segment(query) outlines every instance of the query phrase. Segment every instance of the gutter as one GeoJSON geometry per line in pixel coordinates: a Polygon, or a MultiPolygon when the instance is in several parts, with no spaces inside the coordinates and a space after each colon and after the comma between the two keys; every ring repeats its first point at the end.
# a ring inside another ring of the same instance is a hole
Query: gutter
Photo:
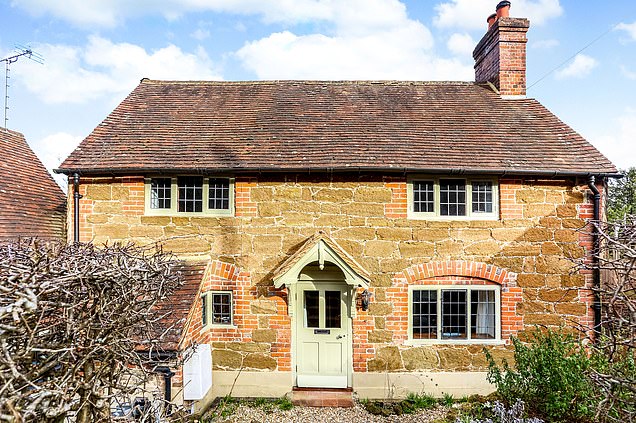
{"type": "Polygon", "coordinates": [[[598,224],[600,224],[600,203],[601,195],[595,184],[595,176],[591,175],[588,180],[588,186],[593,194],[593,221],[592,244],[592,271],[594,298],[592,307],[594,312],[594,330],[596,334],[600,334],[601,318],[601,304],[600,291],[601,285],[600,264],[600,260],[599,256],[600,252],[600,237],[598,224]]]}
{"type": "Polygon", "coordinates": [[[226,174],[249,173],[324,173],[371,172],[436,174],[444,173],[452,175],[475,174],[506,176],[537,176],[553,178],[560,177],[584,177],[588,178],[594,175],[602,178],[606,177],[619,178],[623,176],[620,172],[608,172],[604,173],[580,171],[538,170],[524,169],[484,169],[456,168],[428,168],[406,167],[369,167],[353,166],[325,167],[291,167],[287,168],[277,167],[211,168],[184,168],[174,169],[144,167],[128,168],[92,168],[88,169],[70,168],[62,168],[54,169],[55,173],[68,175],[75,174],[87,176],[109,176],[162,174],[162,175],[191,173],[198,174],[226,174]]]}

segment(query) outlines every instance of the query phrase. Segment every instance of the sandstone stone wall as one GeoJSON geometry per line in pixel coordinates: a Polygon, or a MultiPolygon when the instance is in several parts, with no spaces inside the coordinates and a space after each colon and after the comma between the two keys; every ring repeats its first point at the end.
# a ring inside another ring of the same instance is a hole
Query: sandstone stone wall
{"type": "MultiPolygon", "coordinates": [[[[210,342],[214,350],[214,365],[220,369],[242,368],[287,371],[291,369],[290,343],[291,333],[285,289],[275,290],[271,283],[272,271],[318,230],[323,230],[370,272],[373,298],[368,312],[359,309],[354,324],[354,371],[388,371],[423,369],[483,369],[484,361],[480,346],[406,346],[404,295],[410,283],[424,284],[441,275],[421,275],[413,280],[408,271],[435,263],[451,262],[493,266],[517,277],[513,289],[520,299],[502,311],[502,318],[513,322],[505,335],[518,334],[538,323],[553,326],[591,323],[590,274],[574,272],[573,260],[582,259],[590,245],[589,236],[581,229],[593,213],[585,182],[572,179],[548,180],[529,178],[499,179],[501,219],[493,221],[468,220],[464,221],[412,220],[406,217],[406,178],[400,176],[356,175],[279,175],[236,177],[236,215],[232,217],[149,216],[144,214],[144,177],[81,179],[81,240],[100,243],[131,240],[141,244],[157,243],[185,259],[211,260],[202,285],[202,291],[231,288],[234,296],[234,328],[204,330],[200,325],[200,302],[197,298],[191,311],[186,342],[210,342]]],[[[509,354],[508,345],[494,347],[498,354],[509,354]]],[[[490,284],[492,279],[468,275],[490,284]]]]}

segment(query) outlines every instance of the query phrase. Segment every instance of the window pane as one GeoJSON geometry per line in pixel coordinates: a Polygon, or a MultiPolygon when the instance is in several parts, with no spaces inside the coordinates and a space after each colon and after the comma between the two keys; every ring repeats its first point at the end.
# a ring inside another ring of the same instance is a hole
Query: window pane
{"type": "Polygon", "coordinates": [[[203,200],[203,177],[178,177],[178,212],[202,212],[203,200]]]}
{"type": "Polygon", "coordinates": [[[492,188],[492,182],[484,181],[472,182],[472,211],[475,213],[490,213],[493,211],[492,188]]]}
{"type": "Polygon", "coordinates": [[[466,192],[465,181],[462,179],[440,179],[440,214],[447,216],[466,216],[466,192]]]}
{"type": "Polygon", "coordinates": [[[413,198],[414,202],[413,206],[415,212],[434,212],[434,181],[415,181],[413,184],[413,198]]]}
{"type": "Polygon", "coordinates": [[[442,290],[442,339],[466,339],[467,333],[466,329],[467,319],[466,290],[442,290]]]}
{"type": "Polygon", "coordinates": [[[304,291],[304,312],[305,314],[304,319],[306,328],[319,328],[319,291],[304,291]]]}
{"type": "Polygon", "coordinates": [[[202,324],[203,326],[207,325],[208,321],[207,312],[207,307],[208,297],[209,296],[205,295],[201,297],[202,313],[202,324]]]}
{"type": "Polygon", "coordinates": [[[171,209],[171,178],[151,178],[150,197],[150,205],[151,209],[171,209]]]}
{"type": "Polygon", "coordinates": [[[495,339],[495,320],[496,316],[495,309],[495,292],[491,290],[473,290],[471,293],[471,339],[495,339]]]}
{"type": "Polygon", "coordinates": [[[230,189],[229,179],[217,179],[209,178],[209,201],[208,208],[218,210],[229,210],[230,189]]]}
{"type": "Polygon", "coordinates": [[[212,293],[212,322],[215,324],[226,324],[230,325],[232,322],[232,299],[231,293],[212,293]]]}
{"type": "Polygon", "coordinates": [[[341,291],[325,291],[325,324],[326,328],[341,328],[341,297],[340,299],[341,291]]]}
{"type": "Polygon", "coordinates": [[[429,290],[413,290],[412,319],[413,339],[437,339],[437,291],[429,290]]]}

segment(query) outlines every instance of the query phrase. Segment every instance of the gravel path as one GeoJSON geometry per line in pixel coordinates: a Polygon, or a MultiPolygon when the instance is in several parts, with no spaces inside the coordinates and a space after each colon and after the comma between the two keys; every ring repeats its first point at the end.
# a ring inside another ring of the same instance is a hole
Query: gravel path
{"type": "Polygon", "coordinates": [[[236,408],[232,415],[224,419],[215,420],[215,422],[232,423],[271,423],[314,422],[329,423],[333,422],[360,423],[399,422],[428,423],[444,417],[448,411],[444,406],[411,414],[385,417],[373,415],[367,412],[362,405],[357,402],[353,408],[326,408],[303,407],[298,406],[286,411],[275,408],[266,411],[262,408],[241,405],[236,408]]]}

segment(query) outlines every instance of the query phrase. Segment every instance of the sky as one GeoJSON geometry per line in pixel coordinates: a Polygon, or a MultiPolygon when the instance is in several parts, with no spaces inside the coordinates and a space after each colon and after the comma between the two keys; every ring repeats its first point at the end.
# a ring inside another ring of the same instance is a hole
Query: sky
{"type": "MultiPolygon", "coordinates": [[[[64,158],[132,91],[142,78],[173,80],[423,80],[474,81],[472,50],[486,31],[486,18],[494,11],[497,0],[62,0],[0,0],[0,58],[7,58],[26,46],[44,58],[43,65],[23,56],[10,65],[7,128],[21,132],[48,169],[57,168],[64,158]]],[[[529,18],[527,61],[528,98],[534,97],[593,144],[622,170],[636,165],[636,2],[632,0],[512,0],[510,16],[529,18]]]]}

